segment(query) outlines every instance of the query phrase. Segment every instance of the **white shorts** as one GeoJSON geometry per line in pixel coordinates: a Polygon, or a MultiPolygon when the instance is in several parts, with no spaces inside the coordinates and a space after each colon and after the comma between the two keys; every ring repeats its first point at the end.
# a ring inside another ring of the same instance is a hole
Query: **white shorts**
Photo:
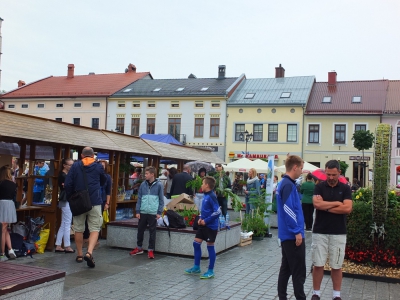
{"type": "Polygon", "coordinates": [[[314,266],[319,267],[323,267],[325,264],[329,254],[329,264],[332,269],[341,269],[343,264],[345,253],[346,239],[346,235],[338,235],[320,234],[312,233],[312,246],[311,244],[312,251],[312,261],[314,266]]]}

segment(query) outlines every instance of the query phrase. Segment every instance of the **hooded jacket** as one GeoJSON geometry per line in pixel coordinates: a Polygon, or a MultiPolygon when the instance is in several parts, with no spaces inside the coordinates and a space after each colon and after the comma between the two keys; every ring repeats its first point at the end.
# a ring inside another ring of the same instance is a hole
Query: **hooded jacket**
{"type": "Polygon", "coordinates": [[[201,209],[201,217],[205,222],[207,227],[214,230],[217,230],[218,228],[219,217],[221,213],[221,209],[219,206],[218,201],[215,195],[214,191],[209,191],[204,193],[204,196],[201,209]]]}
{"type": "Polygon", "coordinates": [[[161,215],[164,207],[164,196],[163,189],[164,191],[163,184],[156,178],[151,184],[146,180],[143,182],[141,184],[138,191],[138,199],[136,209],[136,213],[138,214],[142,213],[143,214],[157,215],[155,214],[161,215]]]}
{"type": "Polygon", "coordinates": [[[86,174],[89,194],[91,202],[93,206],[102,204],[101,190],[101,186],[105,184],[107,180],[103,166],[99,163],[95,162],[94,158],[90,157],[86,157],[79,161],[75,162],[71,167],[66,177],[64,186],[68,200],[74,192],[84,190],[86,189],[84,176],[81,168],[83,163],[83,168],[86,174]]]}

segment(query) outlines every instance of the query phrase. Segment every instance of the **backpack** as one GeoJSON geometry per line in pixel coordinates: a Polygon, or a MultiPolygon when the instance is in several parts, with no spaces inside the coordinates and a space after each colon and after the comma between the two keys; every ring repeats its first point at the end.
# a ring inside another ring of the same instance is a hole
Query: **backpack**
{"type": "Polygon", "coordinates": [[[32,254],[36,253],[35,248],[33,245],[33,250],[31,246],[32,244],[25,242],[23,237],[20,234],[16,233],[10,233],[11,244],[13,249],[16,256],[17,257],[23,257],[28,256],[32,257],[32,254]]]}
{"type": "Polygon", "coordinates": [[[163,220],[165,226],[167,227],[169,236],[170,238],[170,228],[186,228],[186,225],[183,217],[176,212],[172,210],[167,210],[166,215],[168,219],[169,224],[168,224],[163,220]]]}

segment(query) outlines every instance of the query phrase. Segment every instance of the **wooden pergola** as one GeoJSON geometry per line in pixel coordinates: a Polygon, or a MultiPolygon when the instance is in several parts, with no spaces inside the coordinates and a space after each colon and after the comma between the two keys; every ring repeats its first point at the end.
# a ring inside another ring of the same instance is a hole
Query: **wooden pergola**
{"type": "Polygon", "coordinates": [[[45,222],[50,222],[50,232],[47,250],[53,250],[55,239],[56,228],[60,221],[60,213],[57,209],[58,195],[58,170],[60,170],[62,158],[70,158],[72,149],[80,154],[84,147],[89,146],[99,152],[105,152],[109,154],[109,167],[108,171],[112,179],[112,189],[110,213],[110,221],[115,220],[117,201],[118,185],[121,181],[126,185],[129,177],[121,178],[120,173],[120,164],[128,162],[131,155],[142,156],[148,159],[148,165],[152,165],[158,168],[161,158],[177,160],[178,169],[182,169],[184,162],[194,160],[201,160],[207,162],[224,162],[210,151],[206,150],[145,140],[120,133],[89,128],[28,115],[20,114],[8,111],[0,110],[0,141],[12,143],[17,143],[20,147],[19,174],[15,174],[18,187],[17,194],[17,200],[22,199],[23,190],[23,182],[26,178],[28,183],[27,196],[27,207],[17,209],[18,221],[24,221],[26,216],[45,216],[45,222]],[[54,147],[54,160],[50,160],[54,166],[55,173],[50,176],[40,176],[33,174],[37,145],[54,147]],[[49,179],[52,184],[52,200],[50,205],[33,205],[33,187],[35,178],[49,179]],[[25,160],[28,156],[27,147],[29,145],[29,172],[27,177],[22,174],[25,160]]]}

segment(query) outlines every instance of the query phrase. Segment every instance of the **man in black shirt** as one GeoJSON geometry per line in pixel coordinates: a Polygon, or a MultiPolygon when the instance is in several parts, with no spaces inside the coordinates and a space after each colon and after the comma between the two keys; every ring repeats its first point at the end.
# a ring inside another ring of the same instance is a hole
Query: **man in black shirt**
{"type": "Polygon", "coordinates": [[[350,187],[346,184],[339,182],[340,169],[339,162],[335,160],[329,160],[325,166],[325,171],[327,176],[327,180],[316,185],[314,190],[313,203],[316,210],[316,216],[313,229],[312,244],[313,278],[313,293],[312,300],[320,300],[320,288],[324,270],[324,266],[329,254],[329,263],[332,269],[331,274],[333,285],[333,300],[341,300],[340,293],[342,278],[342,267],[346,242],[346,215],[350,213],[352,209],[352,197],[350,187]]]}
{"type": "Polygon", "coordinates": [[[176,174],[173,178],[173,179],[170,192],[172,197],[174,195],[179,195],[183,193],[185,193],[189,195],[193,195],[193,189],[189,187],[186,187],[187,182],[188,182],[194,179],[190,176],[191,168],[190,166],[185,164],[183,167],[183,172],[176,174]]]}

